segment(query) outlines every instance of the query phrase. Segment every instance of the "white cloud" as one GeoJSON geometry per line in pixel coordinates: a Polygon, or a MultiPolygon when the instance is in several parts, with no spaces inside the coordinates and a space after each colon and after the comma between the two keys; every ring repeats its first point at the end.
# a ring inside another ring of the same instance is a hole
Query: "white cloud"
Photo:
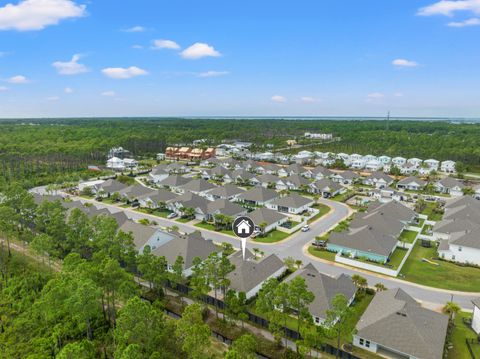
{"type": "Polygon", "coordinates": [[[133,26],[133,27],[122,30],[125,32],[134,33],[145,32],[146,30],[146,28],[142,26],[133,26]]]}
{"type": "Polygon", "coordinates": [[[457,12],[462,11],[466,11],[475,13],[480,14],[480,0],[441,0],[430,5],[423,7],[418,10],[417,15],[424,16],[440,15],[449,16],[453,16],[457,12]]]}
{"type": "Polygon", "coordinates": [[[208,71],[204,72],[197,74],[197,77],[205,78],[214,77],[218,77],[227,75],[230,73],[227,71],[208,71]]]}
{"type": "Polygon", "coordinates": [[[8,87],[4,86],[0,86],[0,92],[3,92],[8,91],[8,87]]]}
{"type": "Polygon", "coordinates": [[[75,90],[70,87],[65,87],[64,92],[64,93],[69,94],[73,93],[74,91],[75,90]]]}
{"type": "Polygon", "coordinates": [[[111,67],[112,68],[106,68],[102,70],[102,73],[106,76],[115,79],[127,79],[132,78],[138,76],[147,75],[148,73],[147,71],[135,66],[130,66],[132,67],[124,68],[119,67],[115,68],[111,67]]]}
{"type": "Polygon", "coordinates": [[[380,102],[385,96],[383,93],[377,92],[372,92],[374,93],[370,93],[367,95],[366,102],[374,103],[376,102],[380,102]]]}
{"type": "Polygon", "coordinates": [[[102,92],[101,95],[104,96],[109,97],[113,97],[117,94],[113,91],[104,91],[106,92],[102,92]]]}
{"type": "Polygon", "coordinates": [[[403,59],[396,59],[392,61],[392,63],[393,65],[399,67],[417,67],[419,64],[417,62],[409,60],[403,59]]]}
{"type": "Polygon", "coordinates": [[[271,97],[271,100],[274,102],[278,103],[282,103],[286,102],[286,98],[283,96],[279,95],[275,95],[271,97]]]}
{"type": "Polygon", "coordinates": [[[152,44],[152,49],[171,49],[176,50],[180,49],[180,45],[175,42],[175,41],[163,39],[152,40],[153,46],[152,44]]]}
{"type": "Polygon", "coordinates": [[[0,8],[0,30],[16,30],[20,31],[41,30],[50,25],[55,25],[64,19],[81,17],[86,14],[86,6],[77,4],[71,0],[22,0],[15,4],[9,3],[0,8]]]}
{"type": "Polygon", "coordinates": [[[145,48],[141,45],[136,44],[131,46],[133,47],[131,48],[136,49],[141,49],[145,48]]]}
{"type": "Polygon", "coordinates": [[[318,101],[315,98],[307,96],[305,96],[300,98],[300,101],[306,103],[314,103],[318,101]]]}
{"type": "Polygon", "coordinates": [[[462,27],[475,26],[479,26],[480,24],[480,18],[470,18],[465,20],[457,22],[451,22],[447,24],[448,26],[453,27],[462,27]]]}
{"type": "Polygon", "coordinates": [[[205,57],[217,57],[221,56],[221,53],[217,51],[214,47],[204,43],[197,42],[184,50],[179,54],[184,58],[187,59],[199,59],[205,57]]]}
{"type": "Polygon", "coordinates": [[[51,97],[47,97],[46,100],[51,101],[58,101],[60,98],[57,96],[49,96],[51,97]]]}
{"type": "Polygon", "coordinates": [[[7,80],[9,83],[16,84],[24,84],[29,82],[29,81],[25,76],[21,75],[18,75],[11,77],[7,80]]]}
{"type": "Polygon", "coordinates": [[[78,62],[81,56],[82,55],[76,54],[75,54],[70,61],[65,62],[57,61],[51,64],[57,70],[58,74],[63,75],[74,75],[83,73],[88,72],[88,68],[84,65],[78,62]]]}

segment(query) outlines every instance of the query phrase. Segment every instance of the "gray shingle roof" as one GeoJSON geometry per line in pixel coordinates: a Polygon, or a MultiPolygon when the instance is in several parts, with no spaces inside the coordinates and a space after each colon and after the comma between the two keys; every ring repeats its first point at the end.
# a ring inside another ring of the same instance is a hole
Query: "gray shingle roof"
{"type": "Polygon", "coordinates": [[[273,224],[286,218],[288,217],[276,211],[270,209],[264,208],[257,208],[257,209],[250,213],[248,215],[257,226],[264,222],[267,223],[267,226],[273,224]]]}
{"type": "Polygon", "coordinates": [[[129,187],[128,186],[114,179],[110,179],[108,180],[107,180],[101,184],[96,186],[99,190],[103,190],[106,193],[114,193],[119,191],[127,187],[129,187]]]}
{"type": "Polygon", "coordinates": [[[335,182],[328,178],[323,178],[312,183],[309,185],[321,191],[335,192],[343,188],[339,183],[335,182]]]}
{"type": "Polygon", "coordinates": [[[185,208],[197,208],[201,209],[203,213],[207,213],[209,201],[205,198],[190,192],[187,192],[167,202],[170,203],[176,203],[180,204],[185,208]]]}
{"type": "Polygon", "coordinates": [[[309,204],[313,204],[313,199],[305,197],[302,196],[296,193],[289,194],[291,195],[274,199],[271,203],[278,206],[282,206],[292,208],[298,208],[309,204]]]}
{"type": "Polygon", "coordinates": [[[225,185],[220,186],[208,191],[208,195],[215,196],[222,198],[228,198],[244,192],[246,191],[232,184],[227,184],[225,185]]]}
{"type": "Polygon", "coordinates": [[[476,298],[472,300],[472,302],[476,307],[480,309],[480,297],[478,298],[476,298]]]}
{"type": "Polygon", "coordinates": [[[153,192],[139,197],[139,199],[149,199],[157,203],[162,202],[166,202],[173,199],[177,197],[178,195],[174,193],[164,189],[158,189],[153,192]]]}
{"type": "Polygon", "coordinates": [[[159,185],[163,186],[172,187],[176,187],[184,185],[190,181],[190,179],[188,179],[182,176],[178,175],[171,175],[159,182],[159,185]]]}
{"type": "Polygon", "coordinates": [[[233,217],[246,213],[246,209],[243,207],[235,203],[233,203],[225,199],[219,199],[208,203],[207,208],[207,212],[212,215],[217,214],[221,214],[233,217]]]}
{"type": "Polygon", "coordinates": [[[467,187],[460,181],[451,177],[446,177],[437,182],[437,183],[446,188],[449,188],[458,187],[462,189],[467,187]]]}
{"type": "Polygon", "coordinates": [[[427,183],[427,182],[419,178],[414,176],[411,176],[400,180],[397,184],[398,185],[408,185],[412,183],[415,183],[422,187],[426,185],[427,183]]]}
{"type": "Polygon", "coordinates": [[[235,267],[234,271],[227,276],[230,281],[230,288],[231,288],[238,292],[248,292],[266,280],[276,272],[285,267],[281,259],[274,254],[268,256],[258,260],[254,260],[254,256],[247,248],[246,253],[246,259],[243,261],[242,251],[235,252],[229,257],[230,261],[235,267]]]}
{"type": "Polygon", "coordinates": [[[158,230],[152,227],[140,224],[130,220],[126,220],[119,229],[120,230],[126,233],[131,233],[134,239],[134,243],[137,250],[144,246],[148,241],[158,230]]]}
{"type": "Polygon", "coordinates": [[[336,278],[321,273],[310,263],[303,268],[296,271],[286,279],[286,283],[297,277],[300,277],[304,279],[309,291],[313,293],[315,297],[313,302],[309,306],[309,310],[312,315],[326,320],[326,311],[331,309],[332,299],[337,294],[343,294],[348,300],[354,296],[357,288],[350,277],[344,274],[342,274],[336,278]]]}
{"type": "Polygon", "coordinates": [[[273,199],[279,197],[278,193],[274,190],[262,187],[254,187],[244,192],[238,196],[238,199],[243,200],[259,202],[265,202],[273,199]]]}
{"type": "Polygon", "coordinates": [[[137,199],[146,195],[153,194],[154,194],[156,190],[143,186],[139,184],[134,184],[136,185],[129,186],[119,191],[119,194],[126,197],[131,200],[137,199]]]}
{"type": "Polygon", "coordinates": [[[194,258],[198,257],[203,260],[207,258],[211,253],[219,251],[212,240],[206,240],[201,236],[200,232],[195,232],[187,235],[178,235],[173,239],[157,247],[152,253],[158,256],[164,256],[168,263],[172,265],[174,264],[178,256],[182,257],[184,261],[184,270],[192,267],[194,258]]]}
{"type": "Polygon", "coordinates": [[[421,359],[442,359],[448,323],[448,316],[421,307],[416,301],[401,289],[392,289],[377,293],[357,324],[358,336],[365,339],[370,340],[383,346],[421,359]]]}
{"type": "Polygon", "coordinates": [[[179,188],[185,191],[198,192],[202,192],[207,191],[218,187],[203,179],[194,179],[179,188]]]}

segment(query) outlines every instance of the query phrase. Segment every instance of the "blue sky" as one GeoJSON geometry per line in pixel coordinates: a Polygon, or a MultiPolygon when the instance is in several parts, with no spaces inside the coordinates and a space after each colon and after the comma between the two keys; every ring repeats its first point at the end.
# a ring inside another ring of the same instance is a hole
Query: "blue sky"
{"type": "Polygon", "coordinates": [[[393,116],[427,116],[480,117],[480,0],[325,0],[269,1],[181,0],[169,1],[147,0],[74,0],[0,0],[0,117],[125,116],[384,116],[389,109],[393,116]]]}

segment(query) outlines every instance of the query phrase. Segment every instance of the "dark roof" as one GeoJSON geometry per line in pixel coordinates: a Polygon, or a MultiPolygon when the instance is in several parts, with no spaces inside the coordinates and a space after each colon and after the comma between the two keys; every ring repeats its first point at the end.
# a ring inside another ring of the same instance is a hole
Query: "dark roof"
{"type": "Polygon", "coordinates": [[[278,206],[282,206],[292,208],[298,208],[309,204],[313,204],[313,199],[305,197],[302,196],[296,193],[291,194],[284,197],[274,199],[271,203],[278,206]]]}
{"type": "Polygon", "coordinates": [[[178,175],[171,175],[159,182],[159,185],[163,186],[172,187],[176,187],[184,185],[189,182],[190,179],[188,179],[182,176],[178,175]]]}
{"type": "Polygon", "coordinates": [[[358,336],[376,343],[380,345],[409,355],[413,357],[425,359],[442,359],[448,323],[448,316],[423,308],[411,297],[401,289],[391,289],[377,293],[357,324],[358,336]]]}
{"type": "Polygon", "coordinates": [[[257,226],[264,222],[268,225],[266,226],[273,224],[286,218],[288,217],[276,211],[270,209],[264,208],[257,208],[257,209],[250,213],[248,215],[257,226]]]}
{"type": "Polygon", "coordinates": [[[243,200],[259,202],[265,202],[273,199],[278,197],[279,196],[277,192],[275,190],[262,187],[254,187],[244,192],[238,196],[238,199],[243,200]]]}

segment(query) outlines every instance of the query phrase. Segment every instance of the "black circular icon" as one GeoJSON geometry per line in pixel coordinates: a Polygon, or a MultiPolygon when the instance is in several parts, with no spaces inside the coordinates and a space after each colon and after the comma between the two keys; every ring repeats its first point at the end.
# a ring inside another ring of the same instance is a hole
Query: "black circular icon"
{"type": "Polygon", "coordinates": [[[254,223],[250,218],[245,216],[240,216],[242,217],[237,217],[233,223],[232,228],[234,232],[238,237],[242,238],[246,238],[250,237],[253,233],[255,229],[255,227],[254,223]]]}

